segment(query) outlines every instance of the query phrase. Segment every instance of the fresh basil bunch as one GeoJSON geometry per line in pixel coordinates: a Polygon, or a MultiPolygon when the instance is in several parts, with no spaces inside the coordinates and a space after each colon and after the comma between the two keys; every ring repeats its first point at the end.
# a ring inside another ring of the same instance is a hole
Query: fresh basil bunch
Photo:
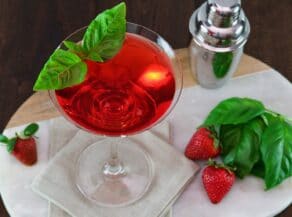
{"type": "Polygon", "coordinates": [[[279,185],[282,181],[292,175],[292,125],[290,120],[282,115],[266,109],[261,102],[253,99],[233,97],[220,102],[210,113],[202,126],[211,127],[216,130],[219,136],[222,148],[221,155],[225,164],[236,168],[235,172],[238,177],[242,178],[249,174],[255,175],[264,179],[267,190],[279,185]]]}

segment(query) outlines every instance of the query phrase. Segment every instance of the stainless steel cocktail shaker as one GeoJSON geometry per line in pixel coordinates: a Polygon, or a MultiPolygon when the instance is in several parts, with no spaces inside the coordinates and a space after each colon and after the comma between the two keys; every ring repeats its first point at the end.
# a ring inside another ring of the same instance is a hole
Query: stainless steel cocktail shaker
{"type": "Polygon", "coordinates": [[[190,46],[190,58],[192,71],[197,78],[200,85],[207,88],[216,88],[225,84],[232,76],[238,65],[243,52],[243,47],[246,42],[250,32],[250,25],[241,7],[241,0],[208,0],[192,14],[189,24],[189,29],[193,37],[190,46]]]}

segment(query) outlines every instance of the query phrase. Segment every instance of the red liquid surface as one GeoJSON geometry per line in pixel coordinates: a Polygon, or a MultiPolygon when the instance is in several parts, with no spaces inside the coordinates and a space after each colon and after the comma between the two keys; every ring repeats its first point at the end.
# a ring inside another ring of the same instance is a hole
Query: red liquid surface
{"type": "Polygon", "coordinates": [[[88,73],[85,81],[78,85],[60,90],[55,91],[57,100],[66,115],[78,125],[94,133],[115,136],[132,134],[149,127],[157,121],[167,110],[170,106],[175,92],[175,83],[172,69],[170,61],[164,52],[152,42],[146,39],[136,35],[127,33],[125,41],[123,46],[119,53],[112,59],[104,63],[100,63],[87,61],[88,73]]]}

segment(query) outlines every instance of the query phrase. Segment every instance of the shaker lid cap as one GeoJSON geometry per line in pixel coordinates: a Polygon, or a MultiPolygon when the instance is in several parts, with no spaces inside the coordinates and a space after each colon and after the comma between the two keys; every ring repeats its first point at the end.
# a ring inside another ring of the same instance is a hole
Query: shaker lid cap
{"type": "Polygon", "coordinates": [[[244,13],[241,9],[241,0],[209,0],[194,12],[190,20],[189,24],[189,28],[192,35],[195,41],[198,45],[210,50],[221,52],[225,52],[234,50],[239,47],[243,45],[246,41],[248,37],[250,30],[249,23],[244,13]]]}

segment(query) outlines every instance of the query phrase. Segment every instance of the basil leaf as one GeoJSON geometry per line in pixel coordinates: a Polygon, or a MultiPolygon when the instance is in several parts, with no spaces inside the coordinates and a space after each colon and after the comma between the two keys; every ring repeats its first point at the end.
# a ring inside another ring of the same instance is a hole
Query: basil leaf
{"type": "Polygon", "coordinates": [[[34,123],[29,124],[26,128],[25,128],[23,132],[24,136],[29,137],[35,134],[39,128],[38,124],[34,123]]]}
{"type": "Polygon", "coordinates": [[[41,71],[39,76],[35,84],[33,89],[36,90],[61,89],[81,83],[85,78],[87,69],[87,65],[83,62],[78,55],[64,50],[59,49],[54,52],[45,65],[41,71]]]}
{"type": "Polygon", "coordinates": [[[264,165],[265,165],[265,182],[267,190],[274,187],[282,182],[286,178],[292,175],[292,125],[285,121],[283,117],[277,116],[267,115],[269,124],[263,134],[261,148],[260,148],[264,165]]]}
{"type": "Polygon", "coordinates": [[[265,175],[265,167],[263,161],[262,162],[262,157],[260,157],[260,159],[254,166],[251,171],[251,174],[263,179],[264,179],[265,175]]]}
{"type": "Polygon", "coordinates": [[[8,141],[9,140],[8,137],[7,137],[4,135],[0,134],[0,142],[6,144],[8,141]]]}
{"type": "Polygon", "coordinates": [[[81,45],[74,42],[68,41],[64,41],[63,43],[69,50],[70,51],[75,53],[80,57],[83,59],[84,56],[86,56],[86,52],[85,51],[81,45]]]}
{"type": "Polygon", "coordinates": [[[230,68],[232,61],[233,57],[233,53],[231,52],[226,52],[224,53],[215,53],[213,59],[212,63],[214,75],[218,78],[223,78],[228,72],[230,68]]]}
{"type": "Polygon", "coordinates": [[[228,99],[221,102],[210,112],[203,125],[206,126],[218,125],[231,124],[236,124],[245,123],[254,118],[264,113],[265,111],[264,105],[259,101],[253,99],[233,97],[228,99]]]}
{"type": "Polygon", "coordinates": [[[238,125],[228,125],[222,126],[220,132],[221,136],[222,150],[222,155],[224,163],[228,165],[236,168],[235,172],[238,177],[242,178],[250,172],[255,164],[260,158],[260,152],[261,136],[265,127],[264,121],[260,118],[256,118],[246,123],[238,125]]]}
{"type": "Polygon", "coordinates": [[[126,5],[122,2],[116,6],[111,9],[106,10],[102,13],[97,16],[90,24],[87,29],[83,39],[83,47],[85,51],[89,54],[93,55],[92,52],[98,53],[100,57],[104,60],[109,59],[113,57],[118,53],[122,46],[125,37],[126,27],[126,5]]]}

